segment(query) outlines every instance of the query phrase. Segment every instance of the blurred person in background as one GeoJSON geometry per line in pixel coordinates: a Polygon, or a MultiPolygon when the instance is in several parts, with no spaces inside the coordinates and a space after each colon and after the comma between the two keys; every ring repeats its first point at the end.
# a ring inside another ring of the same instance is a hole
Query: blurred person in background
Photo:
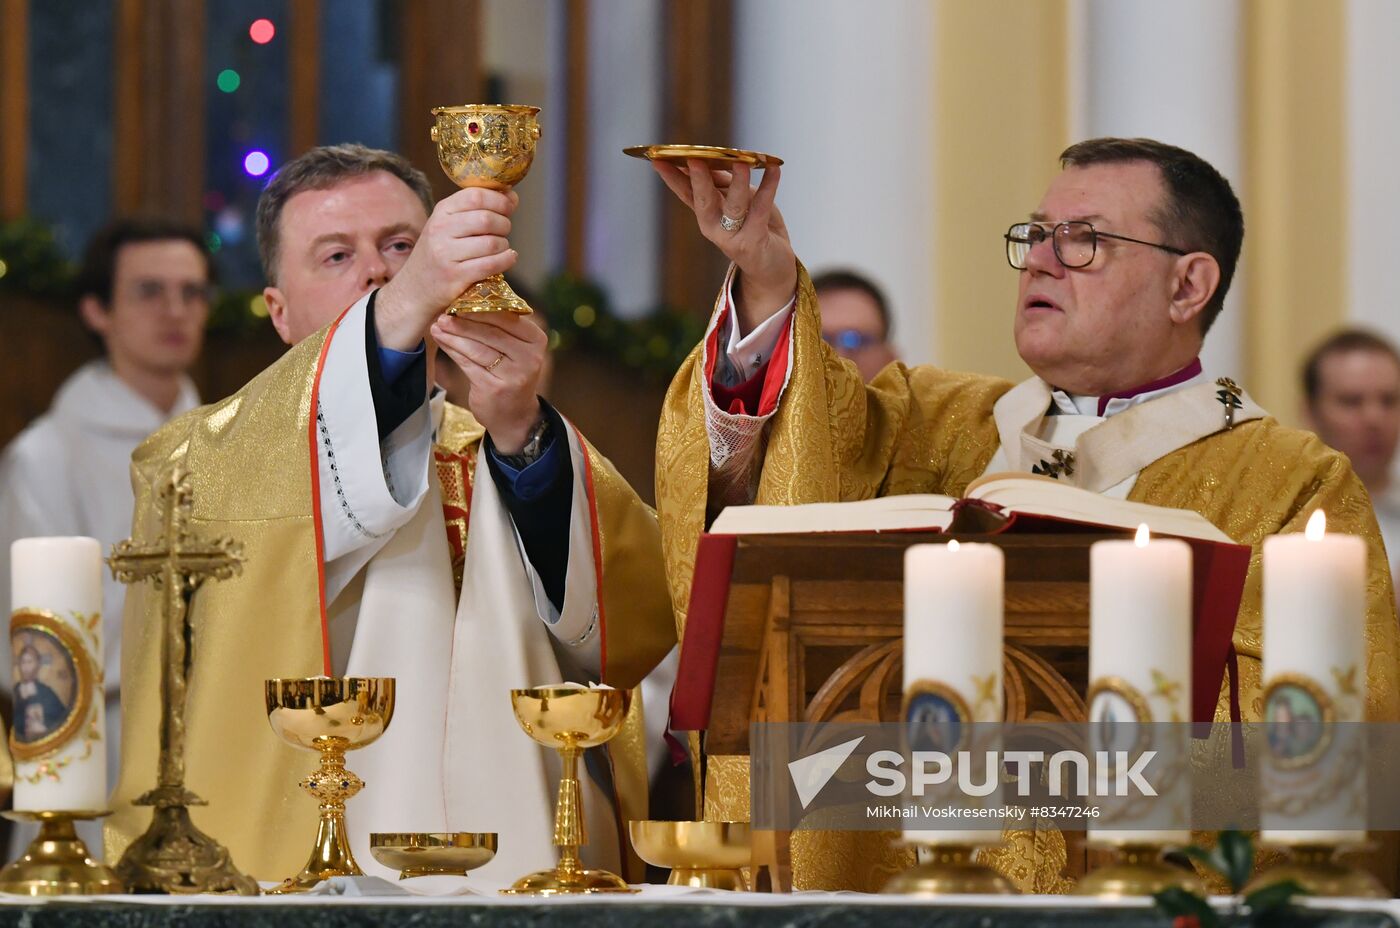
{"type": "Polygon", "coordinates": [[[1397,445],[1400,441],[1400,351],[1384,338],[1361,329],[1345,329],[1329,337],[1312,351],[1303,368],[1307,418],[1312,429],[1330,446],[1346,454],[1370,495],[1394,575],[1400,575],[1400,482],[1393,473],[1397,445]]]}
{"type": "Polygon", "coordinates": [[[854,362],[864,381],[869,382],[889,363],[899,359],[890,341],[891,318],[887,300],[882,290],[868,277],[849,269],[833,269],[813,275],[812,281],[820,306],[823,339],[834,348],[838,355],[854,362]]]}
{"type": "MultiPolygon", "coordinates": [[[[83,365],[61,385],[49,410],[18,435],[0,455],[0,603],[10,604],[10,544],[17,539],[34,536],[90,536],[99,540],[104,551],[129,534],[134,501],[130,480],[130,458],[137,445],[168,420],[200,404],[197,392],[187,373],[200,354],[210,302],[214,266],[199,230],[160,219],[119,219],[100,230],[88,245],[78,277],[78,311],[83,323],[103,345],[104,356],[83,365]]],[[[116,779],[120,723],[121,619],[124,587],[104,570],[103,633],[105,651],[106,729],[109,778],[116,779]]],[[[15,838],[26,844],[34,829],[26,825],[15,838]]]]}

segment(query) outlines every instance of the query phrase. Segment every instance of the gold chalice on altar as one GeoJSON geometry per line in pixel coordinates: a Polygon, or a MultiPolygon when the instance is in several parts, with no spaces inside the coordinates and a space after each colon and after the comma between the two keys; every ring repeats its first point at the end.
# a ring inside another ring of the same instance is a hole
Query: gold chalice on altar
{"type": "Polygon", "coordinates": [[[394,678],[314,677],[267,680],[266,685],[266,705],[270,724],[280,738],[298,747],[320,752],[320,766],[298,784],[320,801],[320,820],[312,854],[302,871],[268,892],[277,893],[303,892],[329,877],[363,875],[349,848],[344,815],[345,801],[363,789],[364,782],[345,767],[345,752],[371,744],[386,730],[392,718],[395,698],[394,678]]]}
{"type": "Polygon", "coordinates": [[[630,700],[627,690],[558,686],[511,690],[512,707],[520,725],[535,741],[557,750],[563,763],[555,810],[554,843],[560,850],[559,864],[554,869],[532,873],[517,880],[504,894],[535,895],[634,892],[621,877],[605,870],[584,869],[578,855],[579,848],[587,843],[581,787],[578,778],[578,763],[583,749],[602,745],[615,736],[622,727],[630,700]]]}
{"type": "Polygon", "coordinates": [[[376,861],[389,868],[400,871],[400,880],[431,875],[449,875],[466,876],[467,872],[485,865],[495,857],[498,843],[496,833],[371,833],[370,838],[370,850],[376,861]]]}
{"type": "MultiPolygon", "coordinates": [[[[496,104],[470,104],[460,106],[438,107],[430,110],[437,120],[431,131],[442,169],[454,183],[463,188],[482,187],[502,191],[507,191],[526,176],[532,163],[540,133],[537,117],[540,108],[531,106],[496,104]]],[[[533,311],[509,286],[502,275],[497,274],[480,281],[455,300],[447,310],[448,315],[504,311],[527,314],[533,311]]]]}
{"type": "Polygon", "coordinates": [[[747,891],[748,886],[741,869],[750,865],[752,853],[749,823],[700,821],[634,821],[629,822],[630,837],[637,855],[648,864],[672,869],[667,884],[729,890],[747,891]]]}

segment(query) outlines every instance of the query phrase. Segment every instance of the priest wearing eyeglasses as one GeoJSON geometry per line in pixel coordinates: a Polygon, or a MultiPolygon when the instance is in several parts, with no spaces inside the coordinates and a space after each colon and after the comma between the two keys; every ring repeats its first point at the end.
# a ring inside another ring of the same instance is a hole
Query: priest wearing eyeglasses
{"type": "MultiPolygon", "coordinates": [[[[747,165],[714,175],[701,163],[654,165],[672,192],[694,210],[700,229],[731,261],[706,338],[677,373],[664,408],[657,453],[658,501],[673,601],[683,622],[698,536],[719,508],[738,503],[796,504],[914,493],[958,494],[985,472],[1028,471],[1109,496],[1198,512],[1254,552],[1235,631],[1244,720],[1261,719],[1260,545],[1267,534],[1300,531],[1313,510],[1326,510],[1329,530],[1362,535],[1369,546],[1367,711],[1370,721],[1398,720],[1396,611],[1370,500],[1347,460],[1308,432],[1283,427],[1231,379],[1208,380],[1198,358],[1204,339],[1223,307],[1243,242],[1243,212],[1228,182],[1215,168],[1188,151],[1152,140],[1103,138],[1077,143],[1061,154],[1062,169],[1027,219],[1012,224],[1005,236],[1006,257],[1020,277],[1013,332],[1019,354],[1035,375],[1018,384],[978,374],[890,364],[868,385],[822,341],[819,301],[791,245],[775,200],[781,170],[771,167],[752,188],[747,165]]],[[[793,856],[797,887],[876,889],[899,863],[890,847],[851,833],[851,847],[793,856]]],[[[1024,889],[1056,891],[1039,845],[1016,865],[1024,889]]],[[[707,797],[739,794],[722,776],[707,778],[707,797]]]]}

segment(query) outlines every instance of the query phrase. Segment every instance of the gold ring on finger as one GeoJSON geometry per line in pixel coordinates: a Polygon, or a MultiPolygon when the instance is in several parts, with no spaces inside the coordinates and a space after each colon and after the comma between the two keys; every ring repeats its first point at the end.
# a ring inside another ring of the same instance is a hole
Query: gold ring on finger
{"type": "Polygon", "coordinates": [[[504,360],[505,356],[503,352],[498,352],[498,357],[486,367],[486,371],[492,371],[504,360]]]}

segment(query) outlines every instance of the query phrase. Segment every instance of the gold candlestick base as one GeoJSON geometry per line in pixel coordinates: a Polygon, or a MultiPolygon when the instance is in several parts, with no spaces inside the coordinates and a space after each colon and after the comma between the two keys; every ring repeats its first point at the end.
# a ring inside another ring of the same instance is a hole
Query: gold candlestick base
{"type": "Polygon", "coordinates": [[[1179,888],[1199,896],[1206,896],[1206,887],[1194,871],[1175,866],[1162,859],[1164,849],[1158,845],[1131,844],[1112,847],[1116,857],[1113,863],[1094,869],[1079,882],[1075,890],[1077,895],[1105,898],[1120,898],[1134,896],[1150,896],[1171,888],[1179,888]]]}
{"type": "Polygon", "coordinates": [[[1015,887],[995,870],[974,860],[974,847],[967,845],[932,845],[927,848],[934,859],[926,863],[921,863],[893,877],[880,891],[884,894],[903,894],[917,896],[937,896],[959,894],[1011,895],[1016,893],[1015,887]]]}
{"type": "Polygon", "coordinates": [[[538,743],[555,748],[560,754],[562,770],[556,802],[553,844],[560,849],[559,864],[552,870],[535,872],[519,879],[502,894],[547,896],[570,894],[635,893],[620,876],[604,870],[583,869],[578,849],[587,843],[581,786],[578,777],[578,761],[583,749],[604,744],[620,731],[629,705],[628,691],[600,688],[560,687],[511,690],[512,707],[520,726],[538,743]]]}
{"type": "Polygon", "coordinates": [[[1336,859],[1338,848],[1331,845],[1301,845],[1287,848],[1289,860],[1265,871],[1251,881],[1245,888],[1246,895],[1271,885],[1291,880],[1296,881],[1309,896],[1320,897],[1389,898],[1390,894],[1372,874],[1360,868],[1343,863],[1336,859]]]}
{"type": "Polygon", "coordinates": [[[75,821],[96,819],[109,815],[109,811],[6,811],[3,816],[13,821],[39,822],[41,830],[21,857],[0,870],[0,893],[34,896],[119,894],[127,891],[121,881],[110,867],[92,859],[84,842],[77,836],[74,825],[75,821]]]}
{"type": "Polygon", "coordinates": [[[741,869],[750,865],[752,855],[749,823],[695,821],[630,821],[629,830],[633,845],[639,857],[650,865],[672,869],[667,884],[747,892],[749,887],[741,869]]]}
{"type": "Polygon", "coordinates": [[[280,894],[304,892],[330,877],[363,875],[350,850],[345,821],[345,801],[361,791],[365,783],[345,766],[345,751],[370,745],[384,732],[392,718],[395,698],[394,678],[313,678],[267,680],[265,698],[270,725],[281,738],[296,746],[321,752],[319,767],[298,784],[319,801],[320,820],[313,849],[303,869],[267,893],[280,894]]]}

